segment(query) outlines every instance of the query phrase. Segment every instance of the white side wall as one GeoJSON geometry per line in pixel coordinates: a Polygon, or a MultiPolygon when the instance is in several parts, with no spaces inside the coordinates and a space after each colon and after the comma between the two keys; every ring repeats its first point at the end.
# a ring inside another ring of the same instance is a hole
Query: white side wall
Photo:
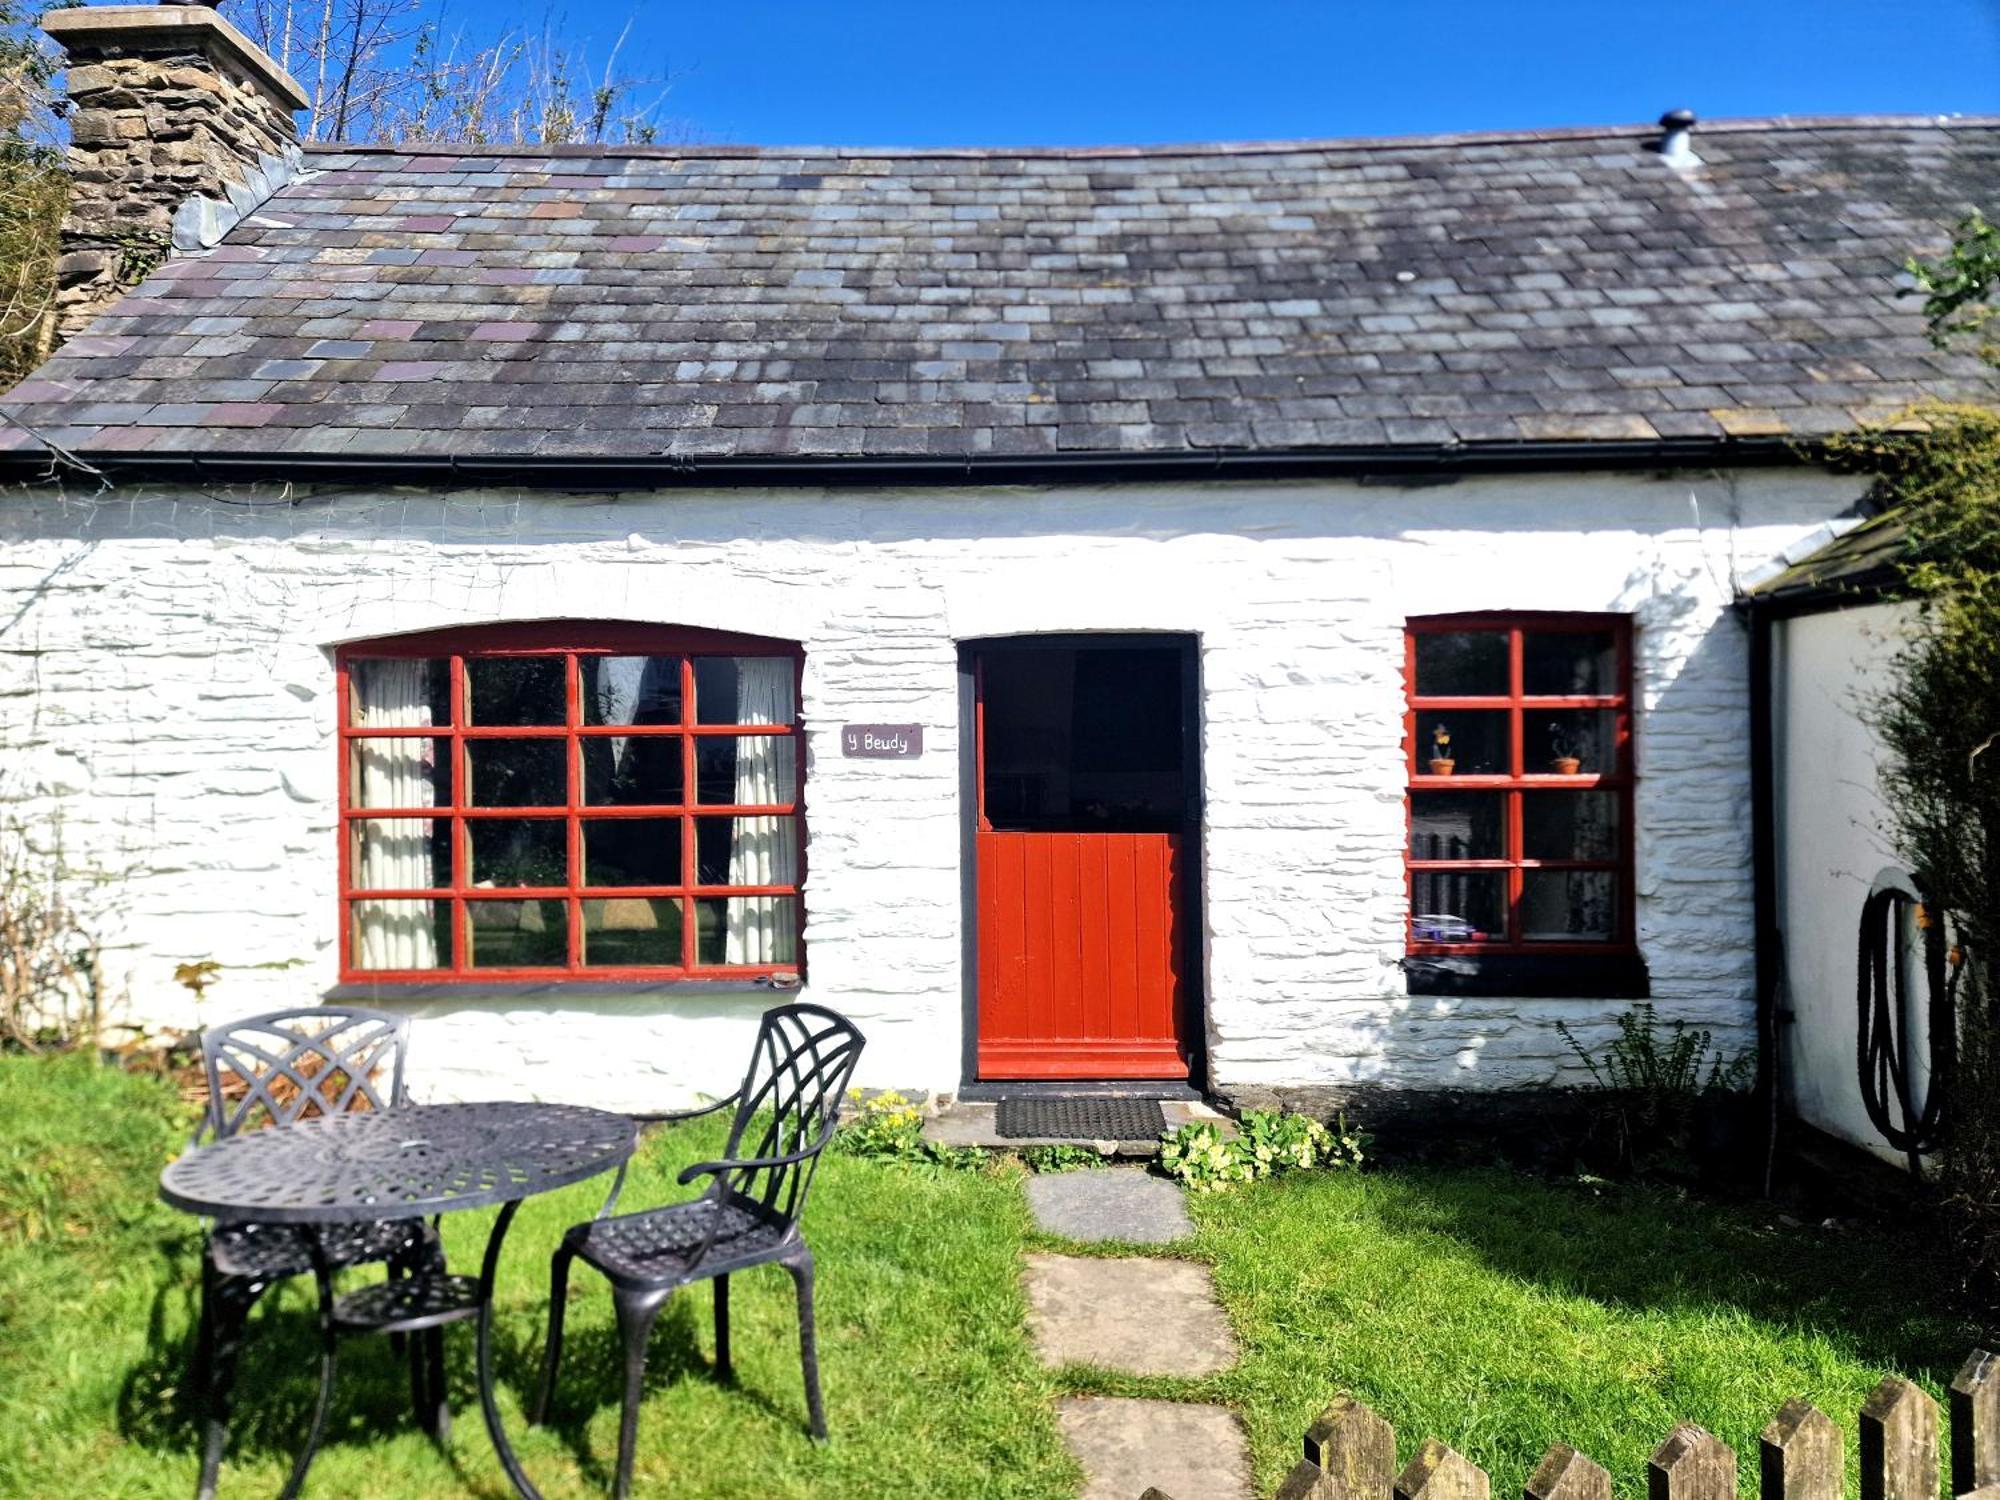
{"type": "MultiPolygon", "coordinates": [[[[1877,604],[1780,621],[1773,629],[1773,674],[1777,900],[1785,950],[1786,1002],[1795,1019],[1783,1029],[1784,1073],[1792,1106],[1806,1122],[1902,1165],[1906,1158],[1890,1149],[1866,1116],[1856,1072],[1857,937],[1862,905],[1879,875],[1899,866],[1889,835],[1879,776],[1884,749],[1865,717],[1914,614],[1912,604],[1877,604]]],[[[1912,1036],[1924,1051],[1921,1019],[1912,1036]]]]}
{"type": "MultiPolygon", "coordinates": [[[[1315,484],[900,492],[738,492],[567,498],[501,493],[208,497],[192,493],[72,498],[45,491],[0,500],[0,783],[101,885],[94,896],[112,975],[142,1022],[178,1026],[317,997],[335,981],[335,761],[331,651],[341,641],[458,623],[563,616],[648,620],[793,637],[806,647],[812,995],[852,1013],[871,1035],[863,1082],[949,1089],[959,1082],[961,991],[956,643],[988,634],[1093,629],[1189,631],[1200,635],[1206,782],[1206,969],[1213,1082],[1221,1086],[1368,1083],[1405,1087],[1532,1087],[1575,1075],[1552,1020],[1601,1037],[1624,1002],[1411,999],[1402,980],[1402,621],[1411,614],[1482,609],[1628,611],[1637,618],[1639,930],[1660,1006],[1748,1045],[1752,976],[1744,631],[1727,607],[1737,581],[1853,502],[1853,482],[1812,472],[1763,470],[1694,480],[1622,476],[1491,477],[1426,488],[1315,484]],[[842,722],[922,721],[927,754],[913,762],[842,760],[835,737],[842,722]],[[171,978],[175,964],[209,958],[225,969],[201,1008],[171,978]]],[[[640,1105],[719,1085],[762,993],[584,994],[421,1003],[418,1073],[436,1093],[527,1093],[640,1105]]]]}

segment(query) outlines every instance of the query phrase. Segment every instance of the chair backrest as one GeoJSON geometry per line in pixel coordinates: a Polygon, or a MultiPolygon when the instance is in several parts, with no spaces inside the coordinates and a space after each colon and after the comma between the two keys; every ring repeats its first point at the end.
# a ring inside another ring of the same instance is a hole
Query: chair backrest
{"type": "Polygon", "coordinates": [[[387,1107],[406,1102],[404,1072],[409,1018],[356,1007],[322,1006],[268,1013],[205,1029],[201,1041],[209,1107],[200,1138],[223,1139],[245,1130],[292,1123],[305,1118],[387,1107]]]}
{"type": "Polygon", "coordinates": [[[818,1005],[795,1003],[768,1009],[761,1019],[725,1154],[729,1158],[768,1158],[810,1152],[801,1162],[734,1173],[729,1188],[738,1197],[753,1200],[767,1216],[789,1228],[802,1215],[821,1149],[830,1136],[845,1091],[865,1042],[859,1030],[839,1014],[818,1005]]]}

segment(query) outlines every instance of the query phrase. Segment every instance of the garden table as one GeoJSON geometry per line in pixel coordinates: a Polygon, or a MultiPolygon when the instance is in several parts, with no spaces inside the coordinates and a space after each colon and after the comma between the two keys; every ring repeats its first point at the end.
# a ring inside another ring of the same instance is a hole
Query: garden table
{"type": "MultiPolygon", "coordinates": [[[[416,1219],[499,1204],[478,1277],[434,1275],[351,1293],[335,1302],[331,1272],[316,1235],[309,1235],[319,1288],[323,1347],[321,1414],[331,1387],[336,1320],[365,1318],[372,1306],[378,1315],[477,1319],[477,1379],[483,1415],[504,1471],[523,1500],[540,1500],[507,1440],[495,1398],[490,1358],[493,1288],[502,1244],[523,1199],[624,1167],[637,1145],[637,1123],[626,1116],[576,1106],[513,1102],[416,1105],[329,1116],[237,1135],[189,1151],[162,1172],[160,1196],[178,1209],[224,1222],[294,1225],[310,1230],[390,1219],[416,1219]]],[[[320,1422],[315,1422],[299,1477],[320,1439],[320,1422]]]]}

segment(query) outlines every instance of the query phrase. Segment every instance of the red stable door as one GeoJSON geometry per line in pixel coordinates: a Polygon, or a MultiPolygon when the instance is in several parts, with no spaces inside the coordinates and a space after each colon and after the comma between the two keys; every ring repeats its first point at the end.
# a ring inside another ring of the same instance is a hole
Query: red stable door
{"type": "Polygon", "coordinates": [[[987,1080],[1186,1080],[1190,1072],[1193,994],[1187,940],[1197,819],[1191,646],[1170,637],[1115,637],[1080,645],[1031,640],[982,646],[974,655],[976,779],[977,1078],[987,1080]]]}

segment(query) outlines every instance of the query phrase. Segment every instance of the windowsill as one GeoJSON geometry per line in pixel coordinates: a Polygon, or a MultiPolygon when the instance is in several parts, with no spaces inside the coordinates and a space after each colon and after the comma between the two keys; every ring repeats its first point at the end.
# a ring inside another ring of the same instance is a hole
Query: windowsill
{"type": "Polygon", "coordinates": [[[1544,954],[1411,954],[1402,961],[1411,996],[1646,999],[1650,994],[1649,974],[1643,957],[1636,952],[1578,953],[1544,954]]]}
{"type": "Polygon", "coordinates": [[[414,982],[405,980],[376,982],[350,980],[337,983],[323,992],[323,1000],[352,1002],[389,1001],[404,1003],[507,1000],[562,1002],[566,1000],[627,999],[642,997],[715,997],[733,995],[789,996],[798,994],[804,985],[795,983],[780,987],[757,977],[727,976],[723,977],[649,980],[604,980],[578,979],[414,982]]]}

